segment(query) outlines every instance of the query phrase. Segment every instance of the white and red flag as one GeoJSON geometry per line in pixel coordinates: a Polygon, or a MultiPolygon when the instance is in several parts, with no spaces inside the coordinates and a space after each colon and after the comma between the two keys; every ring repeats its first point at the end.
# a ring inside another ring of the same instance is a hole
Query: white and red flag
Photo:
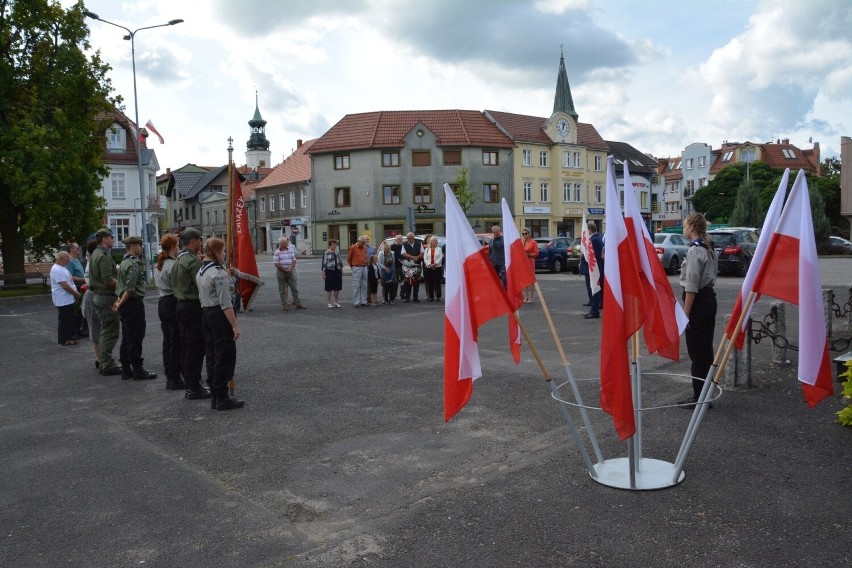
{"type": "Polygon", "coordinates": [[[502,217],[506,274],[507,292],[513,313],[509,315],[509,338],[512,355],[516,364],[520,362],[521,330],[513,314],[523,302],[523,290],[536,282],[535,274],[525,253],[523,244],[505,198],[502,201],[502,217]]]}
{"type": "Polygon", "coordinates": [[[798,377],[802,385],[805,400],[811,408],[833,393],[833,387],[819,269],[808,190],[804,172],[800,170],[793,185],[791,192],[771,239],[753,287],[755,292],[771,296],[799,306],[799,352],[798,377]]]}
{"type": "Polygon", "coordinates": [[[643,328],[643,334],[648,352],[657,354],[674,361],[678,361],[680,352],[680,337],[688,323],[688,318],[676,299],[665,271],[657,256],[653,241],[647,229],[636,201],[627,161],[623,164],[624,180],[624,218],[630,242],[634,249],[645,297],[643,307],[645,312],[643,328]]]}
{"type": "Polygon", "coordinates": [[[239,291],[244,309],[248,310],[261,284],[250,232],[247,209],[243,197],[240,182],[239,173],[234,169],[233,199],[234,207],[233,215],[234,223],[234,240],[233,263],[234,273],[239,279],[239,291]]]}
{"type": "MultiPolygon", "coordinates": [[[[790,172],[788,167],[784,172],[775,195],[767,212],[761,231],[762,236],[759,240],[748,270],[742,284],[741,290],[736,302],[725,330],[725,334],[728,338],[732,338],[738,321],[741,315],[743,305],[752,291],[755,280],[767,251],[772,236],[779,221],[784,204],[790,172]]],[[[751,312],[760,295],[756,294],[744,318],[741,330],[735,341],[735,347],[740,350],[743,348],[746,331],[751,312]]]]}
{"type": "Polygon", "coordinates": [[[146,124],[146,128],[151,132],[152,132],[158,137],[159,141],[160,144],[164,144],[164,139],[160,133],[158,131],[153,124],[151,120],[149,120],[146,124]]]}
{"type": "Polygon", "coordinates": [[[613,158],[609,155],[607,171],[606,220],[604,244],[606,262],[603,291],[604,303],[601,344],[601,407],[612,416],[616,431],[622,440],[632,437],[636,430],[632,394],[630,366],[627,342],[641,327],[644,319],[643,303],[644,295],[637,265],[621,211],[619,196],[616,189],[613,158]]]}
{"type": "Polygon", "coordinates": [[[444,184],[446,199],[446,244],[448,253],[445,264],[445,276],[444,397],[444,417],[447,422],[467,403],[472,393],[473,380],[482,376],[477,340],[479,327],[495,317],[512,314],[513,309],[501,282],[492,267],[485,250],[481,246],[448,184],[444,184]]]}
{"type": "Polygon", "coordinates": [[[600,268],[596,259],[589,236],[586,217],[584,208],[582,221],[581,240],[580,246],[582,255],[588,267],[588,272],[592,295],[596,294],[600,289],[600,268]]]}

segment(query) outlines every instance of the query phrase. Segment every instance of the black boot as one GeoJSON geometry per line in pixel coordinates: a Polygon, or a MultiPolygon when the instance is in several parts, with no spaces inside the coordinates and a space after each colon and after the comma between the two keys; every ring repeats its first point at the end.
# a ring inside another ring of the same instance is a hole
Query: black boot
{"type": "Polygon", "coordinates": [[[215,407],[217,411],[221,411],[242,408],[246,402],[242,400],[229,396],[227,387],[217,389],[217,403],[215,407]]]}
{"type": "Polygon", "coordinates": [[[166,387],[167,390],[184,390],[188,387],[180,376],[175,377],[177,378],[167,378],[166,387]]]}
{"type": "Polygon", "coordinates": [[[121,376],[122,380],[129,380],[134,378],[134,373],[132,368],[128,365],[122,364],[121,369],[121,376]]]}
{"type": "Polygon", "coordinates": [[[206,399],[211,398],[211,394],[209,390],[198,383],[197,385],[188,384],[185,393],[185,398],[191,400],[206,399]]]}

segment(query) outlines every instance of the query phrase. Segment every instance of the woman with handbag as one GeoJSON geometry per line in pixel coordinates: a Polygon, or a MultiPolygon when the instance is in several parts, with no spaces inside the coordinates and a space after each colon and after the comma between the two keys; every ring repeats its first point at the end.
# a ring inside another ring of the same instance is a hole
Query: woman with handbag
{"type": "Polygon", "coordinates": [[[339,299],[339,294],[342,288],[342,272],[343,264],[337,249],[337,241],[331,238],[328,243],[328,248],[323,254],[321,265],[321,271],[324,282],[324,288],[326,292],[328,308],[340,308],[339,299]]]}

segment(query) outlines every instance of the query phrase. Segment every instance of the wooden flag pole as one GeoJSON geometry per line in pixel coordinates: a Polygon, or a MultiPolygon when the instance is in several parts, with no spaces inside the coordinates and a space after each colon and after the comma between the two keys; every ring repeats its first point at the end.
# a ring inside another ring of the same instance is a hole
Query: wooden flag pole
{"type": "MultiPolygon", "coordinates": [[[[234,218],[233,212],[234,204],[233,198],[234,180],[233,163],[232,154],[233,150],[230,137],[229,139],[228,154],[228,186],[226,238],[227,262],[228,276],[231,277],[233,269],[235,249],[233,245],[233,232],[232,230],[234,218]]],[[[235,393],[235,377],[228,381],[229,396],[233,397],[235,393]]]]}
{"type": "MultiPolygon", "coordinates": [[[[580,452],[587,469],[592,477],[598,477],[590,457],[580,436],[580,434],[564,403],[559,405],[570,431],[580,452]]],[[[520,329],[542,372],[545,379],[548,383],[552,392],[558,400],[559,393],[535,347],[521,320],[517,311],[513,313],[516,322],[520,329]]]]}
{"type": "Polygon", "coordinates": [[[549,327],[555,343],[560,354],[562,362],[566,372],[567,377],[580,412],[583,423],[587,431],[598,462],[604,461],[594,430],[588,416],[587,410],[584,404],[574,376],[572,368],[563,349],[550,313],[538,282],[536,280],[535,285],[536,292],[543,309],[549,327]]]}

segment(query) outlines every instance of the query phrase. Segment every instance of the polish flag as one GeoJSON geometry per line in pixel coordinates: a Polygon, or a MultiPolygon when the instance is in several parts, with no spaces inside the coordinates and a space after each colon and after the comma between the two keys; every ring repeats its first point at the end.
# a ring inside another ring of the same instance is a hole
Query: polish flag
{"type": "Polygon", "coordinates": [[[601,407],[612,416],[616,431],[622,440],[632,437],[636,430],[632,397],[631,376],[627,344],[632,335],[642,326],[644,315],[643,307],[644,295],[638,269],[619,204],[620,200],[616,188],[613,159],[609,155],[607,173],[606,219],[605,234],[606,268],[603,287],[604,305],[601,344],[601,407]]]}
{"type": "Polygon", "coordinates": [[[645,321],[643,327],[644,338],[649,353],[657,353],[661,356],[674,361],[678,361],[680,352],[680,337],[688,323],[688,318],[676,299],[665,271],[657,256],[653,241],[642,218],[638,205],[636,201],[627,161],[623,163],[624,177],[624,218],[629,238],[637,260],[645,297],[643,305],[645,312],[645,321]]]}
{"type": "MultiPolygon", "coordinates": [[[[736,302],[725,330],[725,335],[729,338],[733,337],[737,323],[742,312],[743,303],[747,300],[753,288],[754,283],[768,249],[769,243],[780,218],[783,209],[789,178],[790,168],[786,168],[775,195],[767,213],[761,231],[762,236],[759,240],[746,275],[743,281],[741,290],[736,302]]],[[[744,318],[741,330],[735,341],[736,348],[742,350],[748,323],[752,309],[757,302],[760,296],[756,294],[744,318]]]]}
{"type": "Polygon", "coordinates": [[[164,139],[154,126],[151,120],[149,120],[146,124],[146,128],[157,136],[160,144],[164,144],[164,139]]]}
{"type": "Polygon", "coordinates": [[[590,240],[585,212],[584,210],[582,221],[581,241],[580,245],[582,254],[588,266],[589,276],[592,295],[596,294],[600,289],[600,269],[590,240]]]}
{"type": "MultiPolygon", "coordinates": [[[[535,274],[525,253],[523,244],[505,198],[502,201],[502,216],[507,287],[507,294],[514,313],[523,302],[523,290],[536,282],[535,274]]],[[[512,355],[516,364],[520,362],[521,332],[513,312],[509,317],[509,336],[512,355]]]]}
{"type": "Polygon", "coordinates": [[[445,421],[449,421],[468,401],[472,393],[473,380],[482,376],[477,342],[478,328],[495,317],[511,314],[513,310],[508,297],[488,258],[486,250],[482,248],[448,184],[444,184],[446,199],[446,249],[451,252],[446,259],[445,268],[446,287],[445,292],[444,383],[444,409],[445,421]]]}
{"type": "Polygon", "coordinates": [[[755,292],[762,293],[799,306],[799,354],[798,375],[807,404],[812,408],[823,399],[833,394],[833,388],[819,270],[808,190],[803,170],[799,171],[779,221],[772,235],[753,287],[755,292]]]}

